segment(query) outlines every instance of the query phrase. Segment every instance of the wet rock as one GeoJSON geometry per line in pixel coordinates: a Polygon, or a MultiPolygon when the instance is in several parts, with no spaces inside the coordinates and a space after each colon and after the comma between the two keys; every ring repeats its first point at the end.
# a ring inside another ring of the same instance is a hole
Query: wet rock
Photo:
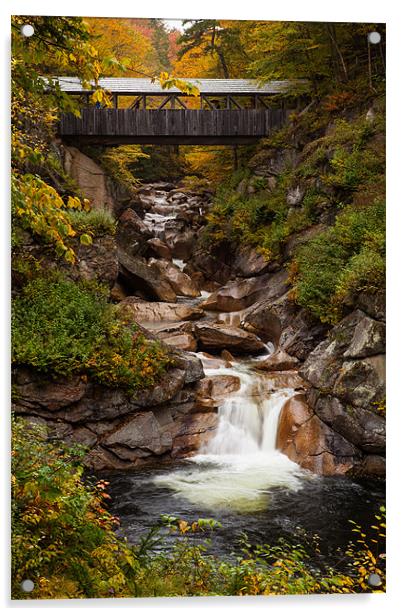
{"type": "Polygon", "coordinates": [[[173,257],[187,261],[190,259],[194,249],[196,238],[195,232],[188,228],[186,221],[175,219],[167,222],[165,226],[164,235],[164,240],[171,251],[173,257]]]}
{"type": "Polygon", "coordinates": [[[157,336],[164,341],[163,342],[169,346],[180,349],[186,351],[196,351],[197,347],[197,343],[195,339],[191,334],[182,332],[184,333],[170,333],[162,335],[160,334],[157,336]]]}
{"type": "Polygon", "coordinates": [[[170,285],[177,295],[188,297],[200,297],[200,292],[190,277],[169,261],[163,260],[150,259],[148,262],[149,265],[155,267],[165,279],[167,279],[170,285]]]}
{"type": "Polygon", "coordinates": [[[279,421],[277,446],[284,454],[304,468],[322,475],[333,475],[344,474],[352,468],[361,456],[355,447],[318,418],[308,407],[303,397],[299,396],[288,400],[282,409],[279,421]]]}
{"type": "Polygon", "coordinates": [[[133,291],[139,290],[148,295],[150,299],[161,300],[167,302],[176,302],[176,294],[173,289],[168,280],[159,270],[155,265],[149,265],[145,260],[138,257],[134,257],[119,247],[118,252],[118,258],[120,266],[120,273],[126,285],[133,291]]]}
{"type": "Polygon", "coordinates": [[[202,447],[206,445],[213,436],[218,424],[218,418],[216,413],[210,413],[202,412],[200,413],[194,413],[186,416],[178,434],[174,438],[173,442],[172,455],[173,458],[179,458],[186,457],[195,453],[199,452],[202,447]]]}
{"type": "MultiPolygon", "coordinates": [[[[200,359],[205,369],[214,369],[227,367],[231,367],[231,362],[225,359],[220,358],[205,352],[200,352],[197,354],[200,359]]],[[[234,357],[231,355],[230,353],[231,357],[234,357]]]]}
{"type": "Polygon", "coordinates": [[[287,290],[289,286],[287,282],[287,271],[281,271],[273,274],[265,274],[261,276],[238,281],[230,282],[212,294],[201,306],[207,310],[213,310],[225,312],[229,312],[242,310],[250,306],[263,298],[267,300],[277,298],[284,294],[287,290]]]}
{"type": "Polygon", "coordinates": [[[195,355],[191,353],[181,352],[177,352],[174,354],[175,364],[176,366],[181,369],[185,371],[185,384],[193,383],[201,379],[205,376],[201,359],[195,355]]]}
{"type": "Polygon", "coordinates": [[[384,479],[386,475],[386,461],[385,457],[377,455],[369,455],[365,456],[361,462],[357,464],[351,469],[350,474],[354,477],[361,478],[359,477],[368,478],[384,479]]]}
{"type": "MultiPolygon", "coordinates": [[[[306,391],[308,388],[308,383],[302,379],[296,370],[289,370],[287,371],[280,371],[268,372],[264,374],[264,378],[260,385],[260,391],[261,395],[268,395],[280,389],[293,389],[296,391],[306,391]]],[[[258,364],[256,361],[255,367],[258,368],[258,364]]]]}
{"type": "Polygon", "coordinates": [[[168,260],[172,259],[172,253],[169,247],[163,241],[158,238],[152,238],[147,240],[147,243],[150,248],[151,252],[151,256],[157,257],[168,260]]]}
{"type": "Polygon", "coordinates": [[[201,380],[197,384],[196,391],[199,396],[205,398],[211,398],[216,401],[222,401],[230,394],[240,389],[241,382],[239,377],[232,375],[214,375],[212,376],[208,376],[201,380]]]}
{"type": "Polygon", "coordinates": [[[276,347],[280,346],[287,353],[303,361],[322,339],[328,331],[328,326],[321,323],[305,310],[299,308],[289,296],[289,293],[285,293],[277,299],[264,299],[249,307],[243,316],[242,327],[248,331],[253,332],[264,340],[272,342],[276,347]]]}
{"type": "Polygon", "coordinates": [[[129,255],[134,256],[138,255],[143,256],[147,250],[147,241],[151,236],[146,226],[143,221],[133,209],[126,209],[120,217],[118,223],[116,239],[118,247],[129,255]]]}
{"type": "Polygon", "coordinates": [[[249,354],[262,352],[265,348],[265,344],[253,334],[251,334],[239,328],[229,327],[222,325],[202,322],[196,324],[194,329],[195,335],[199,342],[200,348],[212,350],[227,349],[236,354],[249,354]]]}
{"type": "Polygon", "coordinates": [[[286,401],[282,407],[278,422],[276,445],[277,449],[283,452],[288,447],[292,444],[294,435],[302,425],[308,421],[313,415],[313,411],[308,407],[303,394],[297,394],[286,401]]]}
{"type": "Polygon", "coordinates": [[[235,360],[235,359],[231,353],[226,349],[225,349],[221,352],[221,356],[224,361],[225,359],[225,366],[227,367],[231,367],[231,366],[235,360]]]}
{"type": "Polygon", "coordinates": [[[179,304],[164,302],[148,302],[140,301],[135,297],[128,297],[119,304],[119,309],[123,311],[123,315],[128,316],[137,322],[144,324],[155,322],[168,322],[192,320],[200,318],[205,313],[200,308],[183,304],[179,304]]]}
{"type": "MultiPolygon", "coordinates": [[[[172,448],[172,438],[168,431],[162,432],[158,421],[154,414],[150,411],[137,413],[128,421],[103,440],[103,445],[115,452],[120,457],[131,460],[129,451],[125,452],[123,448],[133,450],[141,449],[152,453],[158,455],[167,451],[172,448]]],[[[138,456],[137,450],[134,456],[138,456]]]]}
{"type": "Polygon", "coordinates": [[[270,372],[274,371],[291,370],[295,368],[299,365],[299,361],[297,358],[289,356],[284,350],[278,349],[271,355],[266,359],[262,361],[258,362],[258,369],[266,370],[270,372]]]}

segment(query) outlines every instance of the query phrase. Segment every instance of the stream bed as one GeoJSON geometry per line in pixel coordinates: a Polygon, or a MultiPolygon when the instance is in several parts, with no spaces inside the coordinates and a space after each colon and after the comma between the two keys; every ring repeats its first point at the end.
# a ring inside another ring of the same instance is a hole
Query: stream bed
{"type": "MultiPolygon", "coordinates": [[[[258,369],[257,362],[272,353],[274,347],[268,342],[265,356],[235,358],[225,366],[215,360],[214,356],[203,353],[196,353],[202,361],[206,377],[227,377],[237,379],[240,385],[237,391],[232,391],[219,403],[217,427],[213,435],[194,457],[174,461],[170,465],[150,466],[136,470],[103,472],[98,476],[110,481],[110,509],[121,521],[119,533],[134,545],[159,521],[162,514],[171,515],[191,522],[201,518],[213,518],[222,525],[212,532],[208,551],[227,560],[240,553],[239,541],[246,535],[251,545],[275,544],[282,538],[293,544],[312,545],[314,535],[318,538],[322,554],[314,556],[317,566],[330,565],[342,571],[343,555],[349,541],[356,539],[350,519],[368,530],[385,499],[384,484],[376,481],[357,481],[345,476],[322,477],[305,470],[276,449],[276,437],[281,408],[296,392],[290,381],[280,379],[279,373],[273,377],[258,369]]],[[[153,210],[145,215],[144,222],[157,239],[165,239],[165,229],[177,217],[180,207],[176,202],[170,202],[163,190],[153,191],[153,210]]],[[[223,323],[228,327],[241,327],[242,310],[235,312],[205,313],[207,321],[223,323]]],[[[210,294],[203,288],[198,298],[178,297],[178,303],[196,306],[210,294]]],[[[164,322],[141,323],[152,332],[162,327],[164,322]]],[[[176,256],[172,263],[181,272],[185,266],[186,260],[176,256]]],[[[192,536],[189,541],[200,541],[192,536]]]]}

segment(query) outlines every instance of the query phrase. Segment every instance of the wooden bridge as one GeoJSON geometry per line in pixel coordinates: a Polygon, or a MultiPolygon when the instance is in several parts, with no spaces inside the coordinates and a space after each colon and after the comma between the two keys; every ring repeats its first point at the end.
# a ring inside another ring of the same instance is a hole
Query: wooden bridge
{"type": "Polygon", "coordinates": [[[199,87],[200,97],[190,97],[176,88],[167,90],[148,79],[124,78],[106,78],[100,80],[100,85],[112,96],[113,108],[98,108],[90,104],[90,97],[93,90],[84,90],[78,78],[68,77],[57,77],[62,90],[79,99],[81,106],[81,118],[70,114],[62,114],[58,133],[67,142],[111,145],[128,144],[247,144],[270,135],[273,130],[282,126],[289,112],[276,102],[277,95],[289,92],[293,85],[291,81],[271,82],[261,86],[252,80],[230,79],[191,79],[185,80],[199,87]],[[200,108],[193,108],[197,102],[200,108]]]}

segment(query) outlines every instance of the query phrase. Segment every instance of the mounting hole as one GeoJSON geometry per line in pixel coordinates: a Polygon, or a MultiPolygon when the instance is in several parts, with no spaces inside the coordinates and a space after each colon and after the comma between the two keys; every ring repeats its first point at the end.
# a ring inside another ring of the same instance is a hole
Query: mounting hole
{"type": "Polygon", "coordinates": [[[21,583],[21,587],[24,592],[32,592],[32,591],[34,588],[34,584],[32,580],[28,579],[26,579],[21,583]]]}
{"type": "Polygon", "coordinates": [[[382,586],[382,580],[380,576],[378,574],[374,573],[372,574],[370,574],[367,580],[367,583],[372,587],[378,587],[382,586]]]}
{"type": "Polygon", "coordinates": [[[21,34],[25,37],[32,37],[35,31],[33,26],[29,24],[25,24],[21,26],[21,34]]]}
{"type": "Polygon", "coordinates": [[[379,32],[373,31],[368,34],[368,39],[369,43],[374,44],[378,44],[381,40],[381,36],[379,32]]]}

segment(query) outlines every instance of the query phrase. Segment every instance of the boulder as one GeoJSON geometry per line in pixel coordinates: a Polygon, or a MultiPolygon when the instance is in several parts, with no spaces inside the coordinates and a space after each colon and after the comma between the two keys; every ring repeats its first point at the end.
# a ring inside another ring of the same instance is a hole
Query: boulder
{"type": "Polygon", "coordinates": [[[168,260],[172,259],[172,254],[170,248],[163,241],[158,238],[151,238],[147,240],[147,244],[149,247],[151,252],[151,256],[157,257],[168,260]]]}
{"type": "Polygon", "coordinates": [[[272,342],[275,346],[279,346],[289,354],[303,361],[322,339],[330,327],[321,323],[305,310],[299,308],[289,296],[289,291],[278,298],[274,299],[264,299],[250,306],[244,313],[242,325],[247,331],[251,331],[266,341],[272,342]]]}
{"type": "Polygon", "coordinates": [[[315,405],[315,412],[321,420],[352,443],[365,452],[370,453],[384,453],[385,449],[385,419],[376,414],[365,409],[342,404],[340,400],[333,396],[320,395],[315,405]]]}
{"type": "MultiPolygon", "coordinates": [[[[34,372],[30,373],[30,380],[21,384],[17,378],[14,384],[17,398],[13,408],[17,414],[33,414],[53,421],[60,420],[71,424],[87,422],[108,421],[147,407],[157,406],[175,398],[192,376],[186,369],[182,360],[182,367],[178,366],[167,371],[151,389],[142,390],[130,395],[122,389],[108,387],[90,382],[69,381],[63,392],[63,381],[49,382],[41,375],[34,372]]],[[[200,378],[204,375],[201,366],[199,370],[200,378]]]]}
{"type": "Polygon", "coordinates": [[[257,363],[256,366],[259,369],[266,370],[270,372],[274,371],[291,370],[295,368],[299,365],[299,359],[289,356],[284,350],[278,349],[264,360],[257,363]]]}
{"type": "MultiPolygon", "coordinates": [[[[262,395],[269,395],[279,389],[293,389],[296,391],[305,391],[308,389],[308,385],[300,376],[296,370],[289,370],[287,371],[277,371],[266,373],[264,373],[264,377],[259,384],[259,393],[262,395]]],[[[259,367],[256,362],[256,367],[259,367]]]]}
{"type": "Polygon", "coordinates": [[[386,461],[385,457],[377,455],[369,455],[364,457],[360,463],[355,465],[351,470],[350,473],[353,477],[358,477],[378,479],[384,479],[386,475],[386,461]]]}
{"type": "Polygon", "coordinates": [[[172,457],[177,458],[187,457],[200,451],[208,442],[213,436],[218,424],[218,415],[214,412],[200,412],[190,414],[185,417],[180,430],[173,440],[172,457]]]}
{"type": "Polygon", "coordinates": [[[357,299],[357,306],[368,315],[374,319],[382,321],[385,321],[386,303],[385,291],[383,290],[374,294],[365,291],[365,292],[360,293],[357,299]]]}
{"type": "Polygon", "coordinates": [[[178,322],[197,319],[204,315],[203,310],[197,307],[185,305],[165,302],[147,302],[141,301],[136,297],[128,297],[119,304],[119,309],[125,317],[129,317],[138,323],[167,322],[178,322]]]}
{"type": "Polygon", "coordinates": [[[292,398],[285,403],[281,411],[278,427],[277,448],[299,465],[315,473],[323,475],[343,475],[351,469],[361,457],[358,450],[354,446],[319,419],[308,407],[303,396],[299,395],[292,398]]]}
{"type": "Polygon", "coordinates": [[[205,322],[196,323],[194,329],[195,335],[199,342],[200,347],[204,349],[214,350],[227,349],[236,354],[250,354],[262,352],[266,348],[264,343],[253,334],[246,332],[239,328],[229,327],[222,325],[205,322]]]}
{"type": "Polygon", "coordinates": [[[318,345],[308,357],[301,369],[301,375],[316,388],[326,393],[331,393],[345,402],[369,410],[375,410],[375,404],[384,399],[385,395],[385,356],[381,354],[373,354],[383,346],[383,327],[359,310],[355,310],[332,329],[328,337],[318,345]],[[356,359],[348,359],[364,353],[367,357],[356,359]]]}
{"type": "Polygon", "coordinates": [[[353,337],[347,350],[344,352],[343,357],[348,358],[364,358],[370,356],[377,355],[385,352],[385,324],[374,320],[367,316],[362,318],[356,326],[353,337]]]}
{"type": "Polygon", "coordinates": [[[164,240],[171,251],[173,257],[186,261],[190,259],[194,249],[196,238],[195,232],[188,228],[186,221],[174,219],[167,222],[164,229],[164,240]]]}
{"type": "Polygon", "coordinates": [[[232,272],[231,268],[224,260],[224,255],[212,253],[206,249],[197,247],[191,257],[191,263],[195,270],[199,271],[204,275],[207,280],[211,280],[220,284],[221,285],[225,284],[229,279],[232,272]]]}
{"type": "Polygon", "coordinates": [[[177,295],[188,297],[200,297],[200,292],[190,277],[179,269],[176,265],[166,260],[159,259],[159,260],[150,258],[148,262],[149,265],[155,267],[160,273],[163,278],[168,280],[170,285],[177,295]]]}
{"type": "Polygon", "coordinates": [[[369,409],[376,410],[376,405],[385,398],[385,355],[377,355],[354,361],[346,361],[342,364],[342,368],[339,375],[334,384],[333,391],[336,396],[356,407],[361,407],[369,409]]]}
{"type": "Polygon", "coordinates": [[[167,302],[175,302],[177,298],[176,294],[168,280],[155,265],[150,265],[143,259],[139,257],[134,257],[124,250],[120,248],[118,250],[118,258],[120,266],[120,274],[126,285],[134,292],[138,290],[145,293],[150,299],[161,300],[167,302]]]}
{"type": "Polygon", "coordinates": [[[234,281],[228,283],[215,292],[211,294],[209,298],[200,305],[207,310],[230,312],[242,310],[250,306],[263,298],[267,300],[277,298],[284,294],[289,288],[287,281],[287,272],[283,270],[273,274],[265,274],[257,277],[234,281]]]}
{"type": "Polygon", "coordinates": [[[42,407],[51,413],[69,406],[81,400],[86,394],[88,387],[86,381],[79,376],[69,377],[71,378],[62,377],[50,380],[44,375],[33,373],[29,370],[19,369],[14,375],[13,382],[18,398],[18,407],[23,407],[25,411],[38,407],[42,407]]]}
{"type": "Polygon", "coordinates": [[[270,264],[266,260],[263,255],[257,252],[256,249],[249,247],[240,247],[233,263],[233,270],[236,275],[242,277],[246,277],[255,276],[264,273],[268,270],[270,264]]]}
{"type": "Polygon", "coordinates": [[[227,396],[227,395],[239,390],[241,383],[239,377],[232,375],[222,374],[224,375],[218,375],[208,376],[201,380],[197,384],[196,391],[199,397],[204,398],[210,398],[221,403],[227,396]]]}
{"type": "Polygon", "coordinates": [[[182,332],[184,333],[170,333],[164,334],[159,333],[158,337],[166,344],[169,346],[180,349],[186,351],[196,351],[197,347],[197,343],[195,339],[191,334],[182,332]]]}
{"type": "Polygon", "coordinates": [[[197,356],[191,353],[176,351],[174,354],[175,365],[180,369],[184,370],[185,374],[185,384],[193,383],[201,379],[205,376],[201,359],[197,356]]]}
{"type": "Polygon", "coordinates": [[[161,431],[161,427],[153,412],[149,411],[144,412],[136,413],[133,417],[104,439],[102,444],[116,453],[120,458],[131,460],[133,455],[137,458],[140,454],[139,449],[148,454],[160,455],[172,448],[172,436],[166,431],[161,431]]]}
{"type": "Polygon", "coordinates": [[[133,209],[127,208],[119,218],[116,237],[117,244],[119,248],[131,256],[135,256],[138,255],[143,256],[147,251],[148,246],[147,241],[151,236],[146,226],[143,221],[133,209]]]}

